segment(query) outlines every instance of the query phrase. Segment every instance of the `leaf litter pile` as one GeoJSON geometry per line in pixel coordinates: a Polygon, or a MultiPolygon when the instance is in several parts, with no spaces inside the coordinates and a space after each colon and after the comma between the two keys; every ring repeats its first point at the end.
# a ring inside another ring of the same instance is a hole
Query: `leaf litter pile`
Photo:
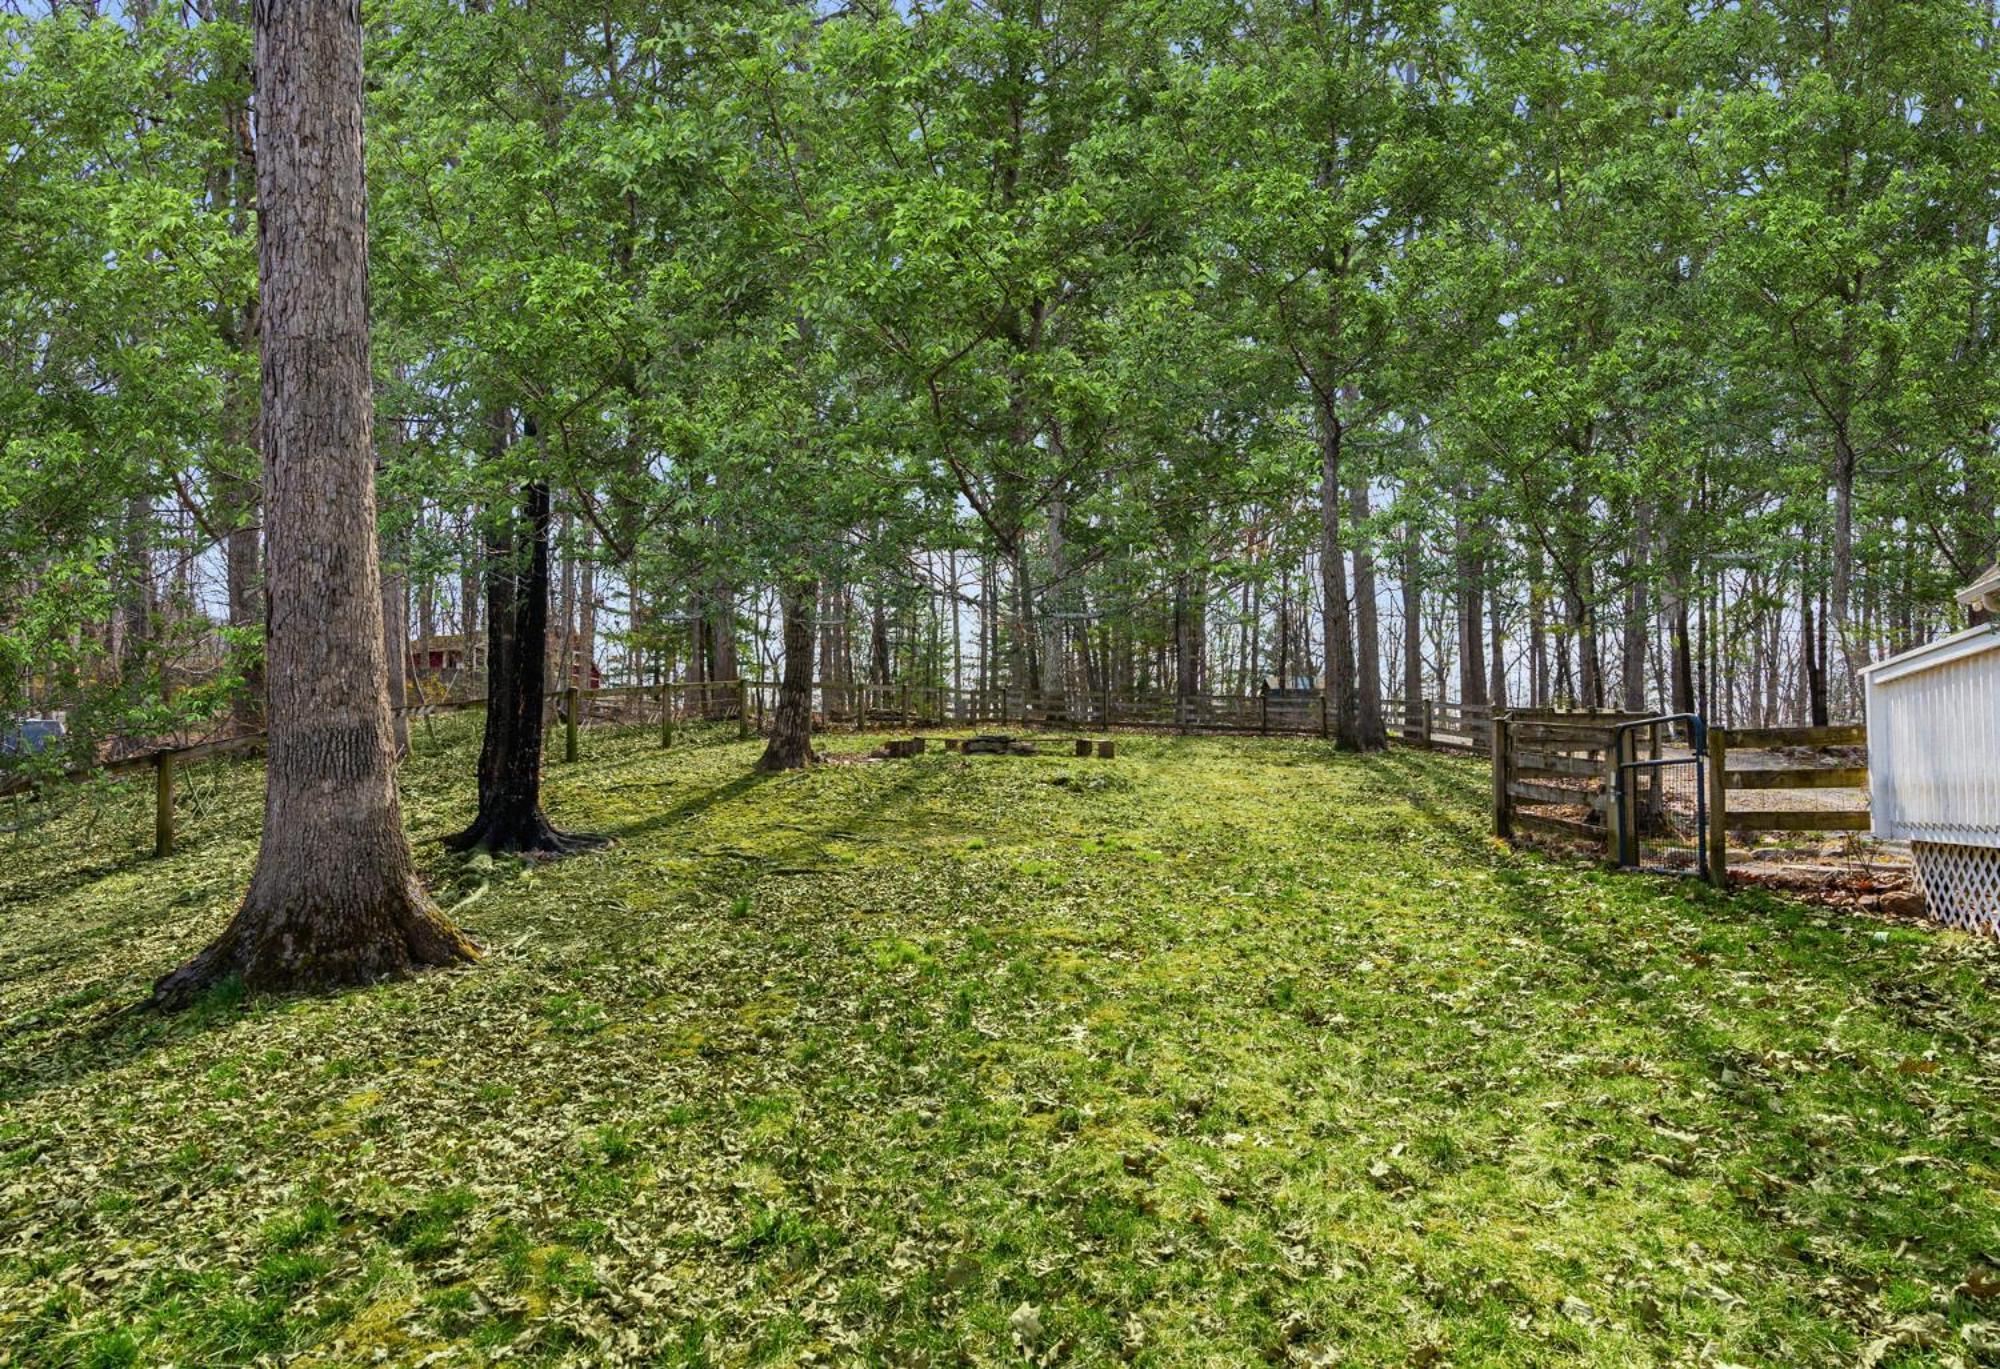
{"type": "Polygon", "coordinates": [[[646,735],[592,734],[579,764],[551,764],[546,799],[559,825],[616,836],[611,850],[543,867],[445,856],[436,839],[469,819],[476,720],[421,736],[404,773],[406,811],[429,885],[490,952],[481,966],[326,998],[250,998],[226,990],[172,1019],[133,1010],[151,981],[218,931],[253,861],[260,778],[255,764],[217,765],[190,779],[181,853],[145,859],[143,796],[115,790],[15,805],[0,860],[0,1358],[19,1365],[520,1364],[1976,1364],[2000,1357],[2000,1027],[1994,947],[1962,936],[1509,852],[1484,836],[1481,769],[1416,753],[1344,759],[1313,742],[1123,739],[1117,761],[941,755],[756,778],[756,744],[702,736],[664,752],[646,735]]]}

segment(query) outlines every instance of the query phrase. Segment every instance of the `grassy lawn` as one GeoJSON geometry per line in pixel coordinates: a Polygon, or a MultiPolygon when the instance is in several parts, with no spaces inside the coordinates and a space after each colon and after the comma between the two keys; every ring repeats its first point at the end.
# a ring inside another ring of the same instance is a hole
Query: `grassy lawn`
{"type": "Polygon", "coordinates": [[[1406,752],[1357,761],[1308,742],[1123,739],[1115,762],[943,756],[756,779],[753,747],[716,735],[662,753],[647,736],[590,736],[582,764],[551,764],[548,803],[559,824],[618,836],[613,850],[534,870],[447,858],[434,839],[468,819],[476,723],[461,719],[420,746],[404,773],[407,810],[430,884],[490,952],[484,966],[329,999],[250,1000],[224,993],[173,1020],[129,1011],[151,981],[219,929],[248,877],[259,807],[255,766],[209,770],[180,855],[141,859],[138,798],[107,797],[0,843],[0,1362],[25,1365],[316,1363],[992,1364],[1936,1364],[2000,1356],[2000,1013],[1990,944],[1508,852],[1485,837],[1479,767],[1406,752]]]}

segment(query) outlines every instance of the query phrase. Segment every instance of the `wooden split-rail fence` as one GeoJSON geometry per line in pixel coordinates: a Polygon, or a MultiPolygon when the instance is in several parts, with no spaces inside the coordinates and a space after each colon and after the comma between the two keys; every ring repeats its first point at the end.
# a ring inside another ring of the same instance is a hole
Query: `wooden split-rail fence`
{"type": "Polygon", "coordinates": [[[1866,726],[1703,729],[1699,796],[1688,787],[1675,803],[1659,782],[1680,748],[1692,768],[1695,753],[1694,730],[1684,722],[1666,723],[1646,714],[1512,710],[1495,717],[1491,731],[1493,831],[1509,840],[1525,828],[1601,846],[1608,861],[1631,864],[1635,833],[1676,829],[1699,854],[1698,864],[1717,887],[1727,887],[1731,834],[1860,832],[1869,830],[1872,818],[1866,807],[1797,801],[1781,806],[1744,800],[1743,795],[1868,790],[1867,762],[1855,763],[1851,753],[1867,744],[1866,726]],[[1768,763],[1748,767],[1729,763],[1754,750],[1768,763]],[[1621,846],[1620,827],[1629,835],[1621,846]]]}
{"type": "MultiPolygon", "coordinates": [[[[1324,694],[1283,693],[1240,696],[1078,690],[1054,697],[1022,690],[969,690],[901,684],[815,682],[812,688],[816,729],[1004,726],[1152,731],[1163,733],[1327,737],[1329,730],[1324,694]]],[[[662,746],[672,746],[677,730],[695,722],[733,724],[740,740],[765,731],[777,703],[777,682],[740,679],[551,690],[545,707],[548,724],[562,727],[562,757],[571,763],[580,757],[580,733],[591,726],[657,726],[662,746]]],[[[0,774],[0,798],[23,795],[53,784],[150,773],[153,778],[153,852],[162,858],[174,852],[179,775],[197,763],[255,755],[265,747],[266,735],[259,731],[130,753],[55,774],[0,774]]],[[[1492,727],[1487,707],[1437,700],[1389,700],[1384,705],[1392,739],[1430,748],[1472,754],[1487,751],[1492,727]]],[[[413,686],[414,700],[398,712],[427,726],[436,715],[484,707],[484,698],[426,698],[413,686]]]]}
{"type": "MultiPolygon", "coordinates": [[[[1387,699],[1383,705],[1391,740],[1428,749],[1493,757],[1493,827],[1508,838],[1520,827],[1603,844],[1608,858],[1618,858],[1616,824],[1609,820],[1611,796],[1618,788],[1619,728],[1644,714],[1506,709],[1446,700],[1387,699]]],[[[900,684],[818,682],[812,685],[816,728],[1000,726],[1145,730],[1173,733],[1326,737],[1329,733],[1324,695],[1142,695],[1089,690],[1054,699],[1017,690],[961,690],[900,684]]],[[[1710,877],[1726,881],[1728,832],[1866,830],[1866,810],[1819,808],[1780,809],[1731,805],[1731,795],[1746,791],[1867,788],[1867,768],[1845,763],[1750,769],[1728,767],[1731,751],[1865,747],[1865,728],[1708,729],[1705,822],[1710,877]]],[[[580,731],[591,726],[657,725],[662,746],[673,746],[677,729],[696,722],[733,723],[739,740],[764,732],[777,701],[777,683],[734,679],[551,691],[547,720],[563,729],[562,757],[572,763],[581,757],[580,731]]],[[[0,776],[0,798],[27,793],[47,784],[150,772],[153,776],[154,852],[165,857],[175,849],[176,773],[194,763],[255,754],[266,740],[259,732],[130,754],[52,776],[0,776]]],[[[399,711],[414,722],[485,705],[483,698],[418,700],[399,711]]]]}
{"type": "Polygon", "coordinates": [[[1866,759],[1867,731],[1863,724],[1816,727],[1710,729],[1708,735],[1708,833],[1710,877],[1719,887],[1727,887],[1728,835],[1733,832],[1853,833],[1870,831],[1873,816],[1865,807],[1732,808],[1731,796],[1746,792],[1852,790],[1868,791],[1870,781],[1866,759]],[[1731,751],[1803,751],[1816,764],[1730,769],[1727,763],[1731,751]],[[1855,765],[1839,753],[1861,749],[1861,764],[1855,765]]]}

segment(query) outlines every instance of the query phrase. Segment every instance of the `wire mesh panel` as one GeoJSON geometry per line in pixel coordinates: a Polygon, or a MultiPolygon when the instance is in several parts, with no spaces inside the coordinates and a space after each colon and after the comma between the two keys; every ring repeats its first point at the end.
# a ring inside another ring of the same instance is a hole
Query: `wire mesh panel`
{"type": "Polygon", "coordinates": [[[1620,864],[1671,873],[1706,875],[1708,826],[1706,818],[1705,728],[1701,719],[1692,715],[1670,715],[1623,724],[1618,730],[1618,791],[1612,805],[1618,826],[1620,864]]]}

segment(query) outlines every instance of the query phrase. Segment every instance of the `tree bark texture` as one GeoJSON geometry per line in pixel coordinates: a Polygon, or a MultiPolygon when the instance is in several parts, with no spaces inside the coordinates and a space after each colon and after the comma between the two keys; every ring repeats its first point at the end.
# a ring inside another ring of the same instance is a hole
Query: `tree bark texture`
{"type": "MultiPolygon", "coordinates": [[[[533,481],[524,488],[519,509],[498,514],[490,526],[485,556],[487,595],[487,711],[478,770],[479,807],[472,825],[444,842],[451,849],[501,851],[551,858],[603,846],[605,838],[560,832],[547,819],[540,806],[550,581],[549,552],[551,497],[547,484],[533,481]]],[[[529,438],[536,436],[532,420],[527,426],[529,438]]]]}
{"type": "Polygon", "coordinates": [[[408,655],[408,577],[400,562],[400,548],[385,535],[382,551],[381,588],[386,686],[391,715],[393,756],[399,761],[409,753],[409,736],[406,709],[408,695],[405,665],[408,655]]]}
{"type": "Polygon", "coordinates": [[[1403,727],[1414,727],[1420,722],[1423,692],[1421,551],[1419,531],[1413,520],[1405,523],[1400,574],[1404,643],[1403,666],[1403,727]]]}
{"type": "Polygon", "coordinates": [[[1323,398],[1318,407],[1317,428],[1321,459],[1320,511],[1321,515],[1320,564],[1323,600],[1324,653],[1327,706],[1335,743],[1343,749],[1360,749],[1355,691],[1355,658],[1344,553],[1341,542],[1341,491],[1342,423],[1330,399],[1323,398]]]}
{"type": "Polygon", "coordinates": [[[155,986],[155,1003],[174,1007],[232,974],[256,989],[305,989],[367,982],[420,967],[470,961],[477,951],[436,908],[417,881],[395,787],[376,543],[362,126],[361,26],[354,0],[258,0],[253,13],[258,145],[264,479],[267,528],[268,751],[264,821],[256,867],[244,903],[218,939],[155,986]]]}
{"type": "Polygon", "coordinates": [[[1368,542],[1367,525],[1372,513],[1367,477],[1358,471],[1351,479],[1349,497],[1354,553],[1355,630],[1357,647],[1356,738],[1362,749],[1378,750],[1386,748],[1388,741],[1383,711],[1376,577],[1373,553],[1368,542]]]}
{"type": "Polygon", "coordinates": [[[804,768],[817,760],[811,745],[812,687],[815,636],[814,613],[820,588],[816,582],[802,581],[785,587],[781,594],[784,664],[769,744],[756,766],[759,771],[772,772],[804,768]]]}

